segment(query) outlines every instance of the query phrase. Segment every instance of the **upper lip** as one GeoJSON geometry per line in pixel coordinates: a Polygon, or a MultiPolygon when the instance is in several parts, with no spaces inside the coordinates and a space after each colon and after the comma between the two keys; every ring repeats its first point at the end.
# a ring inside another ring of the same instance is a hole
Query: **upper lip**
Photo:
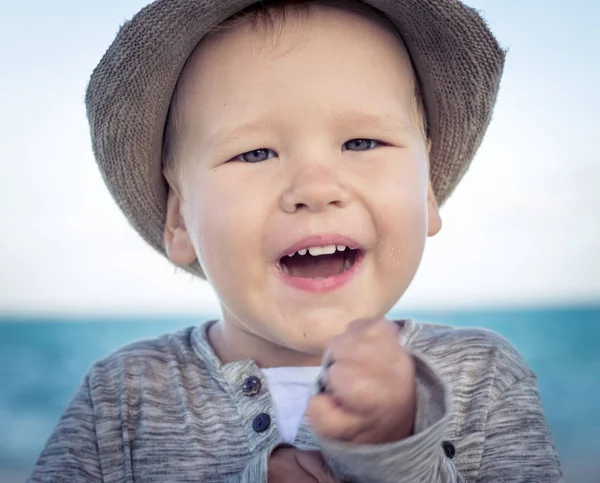
{"type": "Polygon", "coordinates": [[[322,235],[315,235],[304,238],[293,244],[280,253],[277,260],[280,260],[287,255],[295,253],[300,250],[307,249],[313,247],[320,247],[334,245],[344,245],[350,249],[356,250],[357,249],[362,250],[362,247],[354,240],[348,237],[337,234],[324,234],[322,235]]]}

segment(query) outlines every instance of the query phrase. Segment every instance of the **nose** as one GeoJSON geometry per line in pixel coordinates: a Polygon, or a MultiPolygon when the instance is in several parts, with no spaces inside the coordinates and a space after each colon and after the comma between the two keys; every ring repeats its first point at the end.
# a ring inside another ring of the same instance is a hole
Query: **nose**
{"type": "Polygon", "coordinates": [[[288,186],[281,196],[281,209],[288,213],[294,213],[303,210],[311,212],[319,212],[331,207],[344,207],[350,202],[350,194],[347,188],[340,179],[340,174],[335,166],[326,166],[317,164],[303,165],[293,173],[288,186]]]}

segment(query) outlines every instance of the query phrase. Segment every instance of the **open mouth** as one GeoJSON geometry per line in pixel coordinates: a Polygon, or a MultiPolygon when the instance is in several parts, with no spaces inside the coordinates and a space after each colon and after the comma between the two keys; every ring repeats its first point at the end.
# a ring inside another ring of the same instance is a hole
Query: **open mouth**
{"type": "Polygon", "coordinates": [[[351,268],[357,262],[361,255],[360,249],[352,249],[343,245],[332,245],[321,247],[312,247],[307,249],[303,249],[285,256],[280,259],[279,264],[284,275],[294,277],[319,280],[342,274],[351,268]]]}

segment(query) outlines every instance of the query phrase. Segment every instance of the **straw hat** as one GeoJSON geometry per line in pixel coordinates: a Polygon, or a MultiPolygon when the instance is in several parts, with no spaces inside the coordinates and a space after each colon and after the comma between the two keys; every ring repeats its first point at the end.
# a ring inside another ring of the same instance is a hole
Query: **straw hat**
{"type": "MultiPolygon", "coordinates": [[[[161,157],[164,128],[171,99],[179,76],[186,62],[201,39],[213,28],[241,10],[253,4],[256,0],[157,0],[143,9],[121,28],[112,44],[92,74],[86,95],[86,104],[94,153],[101,172],[111,194],[132,225],[149,244],[165,256],[163,234],[166,215],[167,184],[162,175],[161,157]]],[[[432,146],[430,160],[432,184],[439,204],[443,204],[466,172],[482,140],[490,120],[498,91],[504,62],[504,53],[478,12],[457,0],[366,0],[365,2],[383,13],[397,28],[411,57],[423,94],[432,146]]],[[[185,268],[196,275],[203,276],[199,264],[185,268]]]]}

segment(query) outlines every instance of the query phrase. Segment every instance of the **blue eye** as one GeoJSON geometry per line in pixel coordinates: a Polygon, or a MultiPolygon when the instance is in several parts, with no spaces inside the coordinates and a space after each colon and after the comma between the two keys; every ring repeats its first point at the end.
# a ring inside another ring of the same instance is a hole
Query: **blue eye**
{"type": "Polygon", "coordinates": [[[364,151],[373,149],[381,145],[381,143],[377,141],[370,139],[354,139],[344,143],[342,147],[342,151],[346,150],[355,151],[364,151]]]}
{"type": "Polygon", "coordinates": [[[265,148],[261,148],[259,149],[253,150],[239,155],[231,160],[235,161],[237,160],[249,163],[258,163],[264,161],[273,157],[278,156],[273,150],[265,148]]]}

